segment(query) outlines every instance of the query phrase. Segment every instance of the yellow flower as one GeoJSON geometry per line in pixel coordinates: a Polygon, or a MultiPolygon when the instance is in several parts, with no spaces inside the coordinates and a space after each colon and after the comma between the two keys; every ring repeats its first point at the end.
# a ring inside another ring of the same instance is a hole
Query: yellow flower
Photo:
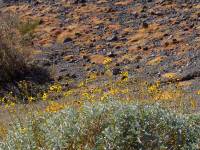
{"type": "Polygon", "coordinates": [[[103,101],[108,100],[109,96],[108,98],[108,93],[104,93],[102,97],[100,98],[102,102],[103,101]]]}
{"type": "Polygon", "coordinates": [[[112,59],[110,58],[105,58],[103,62],[103,64],[108,64],[112,62],[112,59]]]}
{"type": "Polygon", "coordinates": [[[83,93],[82,96],[87,97],[89,97],[89,94],[87,93],[83,93]]]}
{"type": "Polygon", "coordinates": [[[13,102],[11,102],[10,105],[10,107],[15,107],[15,103],[13,102]]]}
{"type": "Polygon", "coordinates": [[[197,94],[200,95],[200,90],[199,91],[198,89],[197,94]]]}
{"type": "Polygon", "coordinates": [[[83,98],[88,99],[86,100],[90,100],[95,96],[90,95],[90,94],[85,92],[85,93],[82,94],[83,98]]]}
{"type": "Polygon", "coordinates": [[[122,81],[128,81],[128,77],[129,75],[127,71],[126,72],[122,72],[121,74],[122,78],[122,81]]]}
{"type": "Polygon", "coordinates": [[[5,107],[6,109],[9,108],[9,104],[5,104],[5,107]]]}
{"type": "Polygon", "coordinates": [[[43,93],[42,98],[43,101],[46,101],[48,96],[47,93],[43,93]]]}
{"type": "Polygon", "coordinates": [[[58,84],[53,84],[55,85],[50,86],[49,90],[50,88],[50,91],[58,92],[61,92],[62,90],[62,86],[58,84]]]}
{"type": "Polygon", "coordinates": [[[157,83],[152,85],[148,87],[148,92],[153,93],[154,92],[158,92],[159,91],[159,87],[160,85],[158,81],[157,83]]]}
{"type": "Polygon", "coordinates": [[[129,91],[129,89],[126,89],[119,91],[123,94],[127,94],[129,91]]]}
{"type": "Polygon", "coordinates": [[[68,91],[64,93],[64,96],[67,97],[71,95],[72,95],[73,91],[71,90],[68,91]]]}
{"type": "Polygon", "coordinates": [[[27,132],[29,130],[26,128],[21,128],[19,129],[20,133],[22,133],[23,134],[27,132]]]}
{"type": "Polygon", "coordinates": [[[175,94],[176,93],[168,91],[164,91],[160,94],[159,95],[157,98],[154,99],[159,100],[169,100],[174,98],[175,94]]]}
{"type": "Polygon", "coordinates": [[[2,103],[5,103],[6,98],[4,96],[1,100],[2,103]]]}
{"type": "Polygon", "coordinates": [[[128,77],[128,72],[126,71],[127,72],[122,72],[122,76],[127,77],[128,77]]]}
{"type": "Polygon", "coordinates": [[[95,88],[93,91],[93,93],[101,93],[102,91],[102,89],[100,88],[95,88]]]}
{"type": "Polygon", "coordinates": [[[49,106],[47,106],[45,110],[47,111],[45,112],[56,112],[63,109],[64,108],[64,104],[61,104],[56,102],[52,102],[49,106]]]}
{"type": "Polygon", "coordinates": [[[98,76],[94,73],[91,73],[89,76],[90,80],[95,80],[97,77],[98,76]]]}
{"type": "Polygon", "coordinates": [[[28,96],[28,101],[31,102],[33,102],[35,100],[31,95],[29,98],[28,96]]]}
{"type": "Polygon", "coordinates": [[[109,94],[114,95],[118,94],[119,90],[118,92],[118,89],[111,89],[109,92],[109,94]]]}
{"type": "Polygon", "coordinates": [[[11,108],[15,107],[15,103],[14,102],[10,100],[6,100],[5,106],[6,110],[7,108],[11,108]]]}
{"type": "Polygon", "coordinates": [[[83,81],[79,83],[78,87],[80,87],[84,86],[84,82],[83,81]]]}

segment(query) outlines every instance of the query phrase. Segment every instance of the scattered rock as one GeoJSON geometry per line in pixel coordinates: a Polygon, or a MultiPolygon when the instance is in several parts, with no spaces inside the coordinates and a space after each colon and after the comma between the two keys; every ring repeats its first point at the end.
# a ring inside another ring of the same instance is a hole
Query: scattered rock
{"type": "Polygon", "coordinates": [[[121,73],[121,69],[119,68],[114,68],[112,71],[113,75],[119,75],[121,73]]]}
{"type": "Polygon", "coordinates": [[[148,50],[148,47],[144,47],[143,50],[146,51],[148,50]]]}
{"type": "Polygon", "coordinates": [[[113,42],[118,40],[118,37],[115,35],[113,35],[107,38],[108,43],[109,42],[113,42]]]}
{"type": "Polygon", "coordinates": [[[108,52],[107,55],[109,57],[116,57],[118,55],[113,52],[108,52]]]}
{"type": "Polygon", "coordinates": [[[72,39],[72,38],[68,37],[64,39],[63,43],[66,43],[74,41],[72,39]]]}
{"type": "Polygon", "coordinates": [[[75,57],[72,55],[66,55],[68,56],[64,56],[63,59],[66,61],[70,61],[75,57]]]}
{"type": "Polygon", "coordinates": [[[142,56],[138,55],[134,58],[134,60],[136,63],[140,61],[142,58],[142,56]]]}
{"type": "Polygon", "coordinates": [[[71,78],[79,79],[84,79],[84,75],[90,71],[100,74],[104,74],[105,64],[114,67],[110,73],[118,76],[125,67],[131,68],[130,73],[139,74],[138,76],[161,78],[168,81],[172,80],[178,82],[178,78],[181,80],[194,80],[198,82],[199,75],[198,68],[191,70],[187,68],[194,68],[200,65],[198,61],[199,36],[198,32],[199,26],[199,13],[196,11],[199,6],[198,1],[193,4],[180,4],[181,1],[152,0],[140,1],[134,1],[130,0],[117,2],[109,0],[62,0],[66,5],[64,7],[60,0],[51,0],[47,1],[43,0],[31,0],[31,3],[26,3],[27,7],[24,7],[24,3],[30,0],[9,0],[5,2],[12,2],[7,6],[13,6],[5,9],[10,9],[20,15],[31,17],[35,19],[40,19],[39,25],[34,32],[36,36],[34,39],[34,45],[41,47],[41,52],[46,54],[39,59],[36,58],[34,64],[50,69],[54,63],[60,79],[71,78]],[[164,74],[167,72],[178,72],[182,76],[176,78],[174,74],[164,74]],[[95,23],[91,20],[95,15],[98,18],[95,23]],[[183,62],[192,62],[192,66],[183,62]],[[188,58],[196,58],[194,61],[188,58]],[[28,10],[27,14],[22,13],[28,10]],[[170,8],[172,6],[175,8],[170,8]]]}
{"type": "Polygon", "coordinates": [[[75,0],[74,3],[74,4],[85,3],[86,3],[86,0],[75,0]]]}
{"type": "Polygon", "coordinates": [[[145,28],[149,28],[147,27],[149,26],[147,22],[144,21],[142,25],[144,29],[145,28]]]}

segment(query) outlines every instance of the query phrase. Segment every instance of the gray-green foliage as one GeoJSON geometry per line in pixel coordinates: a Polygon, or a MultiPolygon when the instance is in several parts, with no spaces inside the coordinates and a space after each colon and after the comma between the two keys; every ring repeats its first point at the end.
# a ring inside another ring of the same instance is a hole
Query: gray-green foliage
{"type": "Polygon", "coordinates": [[[0,149],[18,149],[22,150],[35,149],[65,149],[74,150],[83,149],[88,150],[92,149],[97,150],[105,149],[116,150],[133,150],[138,150],[159,149],[166,150],[171,149],[194,150],[198,149],[199,138],[200,129],[198,124],[199,116],[197,115],[191,117],[183,115],[177,114],[174,112],[163,109],[158,106],[137,106],[133,104],[124,104],[117,102],[108,102],[106,103],[85,104],[82,109],[68,108],[56,113],[47,113],[47,114],[29,119],[26,124],[17,124],[10,130],[6,141],[1,144],[0,149]]]}

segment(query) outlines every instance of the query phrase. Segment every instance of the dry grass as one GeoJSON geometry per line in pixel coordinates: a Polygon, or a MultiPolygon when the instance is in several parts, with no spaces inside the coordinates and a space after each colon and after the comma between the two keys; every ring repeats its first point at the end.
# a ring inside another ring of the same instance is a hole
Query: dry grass
{"type": "Polygon", "coordinates": [[[12,14],[0,14],[0,71],[0,82],[6,82],[11,80],[15,78],[24,73],[24,72],[26,68],[26,60],[27,52],[24,48],[23,44],[22,43],[22,37],[20,34],[19,30],[18,30],[20,23],[19,19],[14,15],[12,14]]]}

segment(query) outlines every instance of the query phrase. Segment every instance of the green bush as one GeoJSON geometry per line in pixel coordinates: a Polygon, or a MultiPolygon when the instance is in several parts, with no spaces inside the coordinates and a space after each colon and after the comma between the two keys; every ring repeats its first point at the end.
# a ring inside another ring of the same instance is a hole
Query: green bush
{"type": "Polygon", "coordinates": [[[110,102],[106,103],[85,104],[81,109],[68,108],[59,112],[49,113],[41,116],[33,117],[23,124],[19,122],[14,125],[12,130],[9,131],[7,140],[1,143],[0,149],[17,149],[21,150],[36,149],[62,149],[73,150],[84,149],[86,150],[91,149],[98,150],[109,149],[114,150],[118,149],[125,150],[137,150],[160,149],[164,150],[173,149],[180,149],[184,150],[188,149],[193,150],[199,149],[198,145],[200,136],[200,129],[198,123],[199,117],[198,115],[191,117],[179,114],[163,109],[158,106],[137,106],[133,104],[123,104],[116,102],[110,102]]]}

